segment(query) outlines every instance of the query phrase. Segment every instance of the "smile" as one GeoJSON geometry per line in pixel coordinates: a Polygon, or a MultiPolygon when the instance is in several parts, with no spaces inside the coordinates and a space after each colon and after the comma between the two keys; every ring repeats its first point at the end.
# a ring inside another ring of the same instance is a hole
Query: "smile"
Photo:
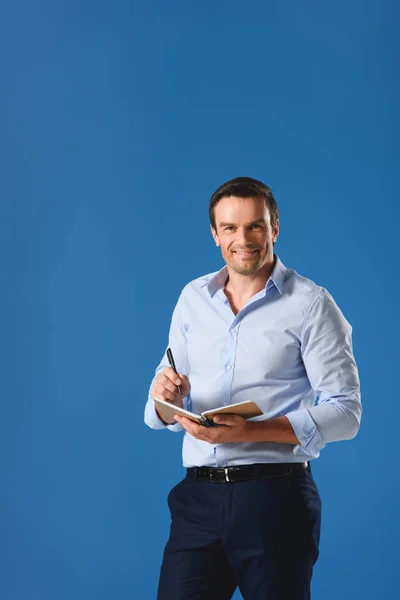
{"type": "Polygon", "coordinates": [[[233,251],[240,257],[245,258],[254,256],[258,251],[259,250],[254,250],[252,251],[233,251]]]}

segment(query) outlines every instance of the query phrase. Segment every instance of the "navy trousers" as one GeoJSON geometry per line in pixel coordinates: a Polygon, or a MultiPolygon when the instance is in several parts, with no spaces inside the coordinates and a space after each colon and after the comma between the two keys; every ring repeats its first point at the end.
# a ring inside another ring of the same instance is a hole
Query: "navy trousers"
{"type": "Polygon", "coordinates": [[[317,487],[310,471],[305,469],[287,475],[243,482],[217,483],[197,481],[190,474],[170,491],[168,502],[172,519],[169,539],[164,551],[158,590],[158,600],[229,600],[238,585],[244,600],[309,600],[313,567],[318,557],[320,530],[321,502],[317,487]]]}

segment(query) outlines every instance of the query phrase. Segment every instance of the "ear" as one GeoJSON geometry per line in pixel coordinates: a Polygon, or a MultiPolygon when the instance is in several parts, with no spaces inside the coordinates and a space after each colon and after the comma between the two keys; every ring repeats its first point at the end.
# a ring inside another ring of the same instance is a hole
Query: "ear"
{"type": "Polygon", "coordinates": [[[276,225],[273,227],[272,232],[272,238],[274,243],[276,242],[279,234],[279,227],[280,225],[279,220],[277,220],[276,225]]]}
{"type": "Polygon", "coordinates": [[[220,245],[218,236],[213,226],[210,223],[210,227],[213,238],[217,246],[219,246],[220,245]]]}

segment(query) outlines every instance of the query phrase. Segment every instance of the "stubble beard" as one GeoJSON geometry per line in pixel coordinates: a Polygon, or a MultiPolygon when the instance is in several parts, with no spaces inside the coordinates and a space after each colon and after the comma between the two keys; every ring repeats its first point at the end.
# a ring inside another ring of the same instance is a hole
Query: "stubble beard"
{"type": "Polygon", "coordinates": [[[261,266],[258,261],[256,265],[255,265],[251,268],[243,268],[235,264],[228,265],[237,273],[243,275],[252,275],[256,273],[261,267],[261,266]]]}
{"type": "Polygon", "coordinates": [[[245,266],[236,261],[233,253],[229,253],[229,262],[226,255],[225,259],[226,263],[237,273],[243,275],[253,275],[257,273],[261,269],[265,262],[265,257],[261,255],[261,252],[259,251],[254,260],[248,267],[245,266]]]}

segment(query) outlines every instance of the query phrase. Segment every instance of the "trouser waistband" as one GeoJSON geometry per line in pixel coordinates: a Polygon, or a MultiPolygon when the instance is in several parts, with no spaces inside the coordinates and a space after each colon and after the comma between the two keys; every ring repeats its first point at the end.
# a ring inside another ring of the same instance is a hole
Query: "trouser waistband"
{"type": "Polygon", "coordinates": [[[209,481],[215,483],[223,483],[241,481],[263,479],[271,477],[280,477],[289,475],[297,471],[311,470],[309,462],[301,463],[265,463],[246,465],[222,467],[192,467],[187,469],[187,475],[198,481],[209,481]]]}

